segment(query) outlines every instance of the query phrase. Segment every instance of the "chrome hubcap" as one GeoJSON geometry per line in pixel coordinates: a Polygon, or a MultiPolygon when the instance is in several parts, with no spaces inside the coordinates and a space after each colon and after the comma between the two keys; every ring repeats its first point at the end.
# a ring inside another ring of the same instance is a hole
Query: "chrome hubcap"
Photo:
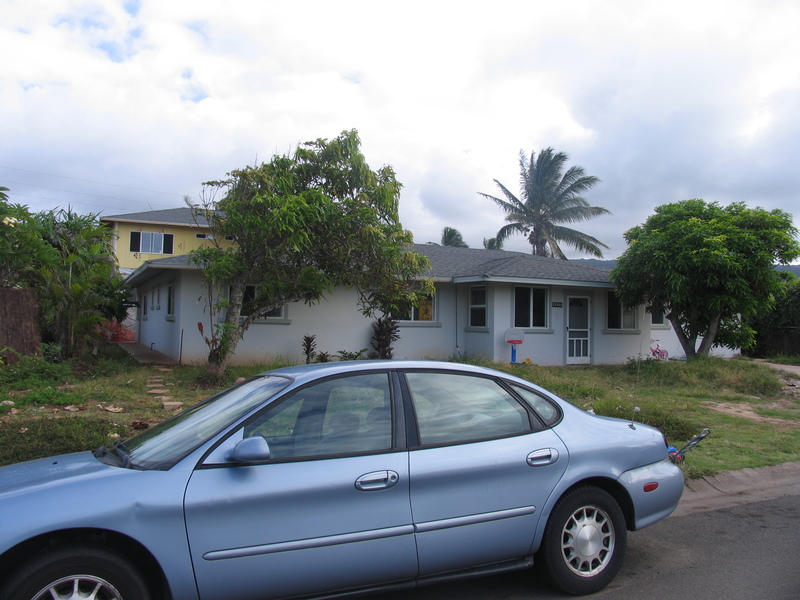
{"type": "Polygon", "coordinates": [[[114,586],[101,578],[88,575],[73,575],[58,580],[48,585],[35,595],[32,600],[122,600],[121,596],[114,586]]]}
{"type": "Polygon", "coordinates": [[[561,542],[562,556],[569,569],[574,573],[583,577],[588,577],[596,575],[606,567],[613,554],[615,534],[613,525],[608,515],[598,507],[588,506],[576,510],[567,521],[562,531],[561,542]]]}

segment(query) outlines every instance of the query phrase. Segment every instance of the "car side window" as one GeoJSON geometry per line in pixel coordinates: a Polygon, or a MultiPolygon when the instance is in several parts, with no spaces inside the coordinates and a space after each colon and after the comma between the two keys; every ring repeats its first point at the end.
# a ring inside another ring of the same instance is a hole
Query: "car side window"
{"type": "Polygon", "coordinates": [[[457,373],[409,372],[407,379],[419,429],[420,443],[425,445],[471,441],[518,434],[531,431],[530,415],[520,403],[493,379],[457,373]]]}
{"type": "Polygon", "coordinates": [[[388,373],[375,373],[332,379],[304,388],[273,408],[269,409],[244,428],[244,437],[263,436],[269,444],[271,459],[298,458],[315,458],[321,456],[384,450],[392,447],[392,423],[390,387],[388,373]]]}
{"type": "Polygon", "coordinates": [[[560,420],[561,414],[557,407],[550,401],[531,390],[514,385],[513,388],[534,410],[539,416],[547,427],[553,426],[560,420]]]}

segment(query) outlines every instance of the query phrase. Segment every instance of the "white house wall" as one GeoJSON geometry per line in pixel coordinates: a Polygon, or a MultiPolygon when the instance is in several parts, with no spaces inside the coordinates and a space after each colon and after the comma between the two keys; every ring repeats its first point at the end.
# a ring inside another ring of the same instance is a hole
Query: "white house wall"
{"type": "Polygon", "coordinates": [[[445,360],[458,354],[458,323],[465,324],[464,315],[459,314],[456,300],[455,285],[437,285],[434,300],[434,322],[399,322],[399,329],[400,339],[393,344],[394,358],[445,360]]]}
{"type": "MultiPolygon", "coordinates": [[[[505,331],[513,326],[513,283],[487,282],[487,328],[472,328],[468,326],[470,288],[473,284],[439,283],[434,301],[434,322],[400,322],[400,339],[394,343],[394,358],[445,359],[455,356],[474,356],[507,362],[511,361],[511,345],[505,342],[505,331]]],[[[362,349],[371,350],[372,320],[358,312],[356,292],[345,289],[338,289],[316,305],[293,303],[286,307],[286,320],[267,320],[256,322],[246,331],[236,350],[231,363],[267,363],[279,358],[291,362],[303,362],[302,343],[304,334],[316,335],[316,350],[334,356],[340,351],[356,352],[362,349]]],[[[650,333],[650,316],[641,307],[637,313],[637,329],[628,331],[606,329],[606,288],[543,286],[548,288],[546,328],[524,329],[524,344],[517,346],[516,361],[523,362],[527,359],[536,364],[557,366],[566,364],[566,321],[569,296],[590,297],[591,364],[622,364],[632,357],[649,355],[650,337],[669,339],[669,352],[673,355],[674,334],[669,327],[650,333]]],[[[138,288],[138,296],[148,295],[147,317],[143,318],[140,307],[137,341],[184,363],[200,363],[206,361],[208,350],[196,325],[201,321],[209,336],[211,327],[205,304],[200,272],[195,270],[165,270],[138,288]],[[174,285],[176,302],[174,315],[167,315],[167,294],[170,285],[174,285]]]]}

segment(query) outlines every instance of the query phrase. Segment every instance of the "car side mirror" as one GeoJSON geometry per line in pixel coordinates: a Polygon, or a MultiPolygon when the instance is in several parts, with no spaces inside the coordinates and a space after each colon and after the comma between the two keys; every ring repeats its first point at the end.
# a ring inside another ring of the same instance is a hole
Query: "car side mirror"
{"type": "Polygon", "coordinates": [[[266,461],[270,458],[270,450],[267,442],[262,436],[254,436],[243,439],[237,443],[229,457],[231,461],[239,463],[254,463],[266,461]]]}

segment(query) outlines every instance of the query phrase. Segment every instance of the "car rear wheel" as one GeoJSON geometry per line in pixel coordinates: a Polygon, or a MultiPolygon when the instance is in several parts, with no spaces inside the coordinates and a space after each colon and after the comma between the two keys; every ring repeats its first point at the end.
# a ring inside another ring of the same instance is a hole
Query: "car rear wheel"
{"type": "Polygon", "coordinates": [[[575,595],[589,594],[600,590],[614,579],[622,563],[626,548],[627,534],[624,516],[619,506],[612,496],[603,490],[595,487],[580,487],[570,492],[559,501],[548,520],[539,557],[546,574],[554,586],[567,593],[575,595]]]}
{"type": "Polygon", "coordinates": [[[42,553],[31,559],[15,572],[0,591],[0,598],[7,600],[148,600],[152,597],[148,588],[138,571],[118,553],[107,549],[80,544],[59,547],[42,553]]]}

